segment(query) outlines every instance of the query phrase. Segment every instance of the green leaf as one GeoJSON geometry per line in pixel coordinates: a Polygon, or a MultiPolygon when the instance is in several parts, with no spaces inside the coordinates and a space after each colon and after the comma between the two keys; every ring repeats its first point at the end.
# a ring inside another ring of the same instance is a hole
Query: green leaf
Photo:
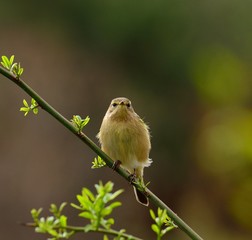
{"type": "Polygon", "coordinates": [[[41,208],[37,209],[39,210],[33,209],[31,210],[31,214],[34,221],[37,220],[43,209],[41,208]]]}
{"type": "Polygon", "coordinates": [[[150,214],[152,219],[155,221],[156,217],[154,212],[151,208],[150,210],[150,214]]]}
{"type": "Polygon", "coordinates": [[[51,204],[50,206],[50,210],[49,208],[50,212],[55,213],[57,213],[58,212],[57,207],[55,204],[51,204]]]}
{"type": "Polygon", "coordinates": [[[95,196],[93,194],[89,189],[85,188],[83,188],[82,194],[84,194],[88,196],[91,201],[94,201],[95,200],[95,196]]]}
{"type": "Polygon", "coordinates": [[[95,219],[96,218],[95,215],[89,212],[83,212],[79,214],[79,216],[84,218],[91,219],[95,219]]]}
{"type": "Polygon", "coordinates": [[[87,126],[87,122],[88,123],[90,119],[88,115],[85,119],[83,119],[78,115],[73,115],[73,118],[71,120],[72,124],[77,128],[80,133],[86,124],[87,126]]]}
{"type": "Polygon", "coordinates": [[[37,106],[38,105],[35,99],[33,98],[31,99],[31,103],[33,106],[37,106]]]}
{"type": "Polygon", "coordinates": [[[38,108],[34,108],[33,111],[33,112],[36,116],[38,113],[38,108]]]}
{"type": "Polygon", "coordinates": [[[114,199],[120,195],[120,194],[125,190],[122,189],[118,190],[112,194],[110,195],[109,200],[110,201],[114,199]]]}
{"type": "Polygon", "coordinates": [[[100,168],[106,166],[106,162],[99,156],[98,157],[93,159],[95,160],[91,163],[93,164],[91,168],[93,168],[91,169],[100,168]]]}
{"type": "Polygon", "coordinates": [[[117,202],[113,202],[113,203],[108,206],[113,209],[122,205],[122,203],[118,201],[117,202]]]}
{"type": "Polygon", "coordinates": [[[88,188],[83,188],[81,195],[77,195],[77,199],[81,205],[72,204],[70,205],[81,211],[79,216],[90,220],[90,225],[93,229],[97,229],[101,226],[107,229],[109,229],[112,224],[114,224],[114,219],[112,218],[106,219],[106,217],[112,213],[113,209],[121,205],[121,203],[117,201],[118,202],[113,202],[109,205],[106,204],[120,194],[123,190],[119,190],[114,193],[110,193],[113,189],[113,182],[107,182],[104,186],[101,181],[97,184],[95,186],[97,193],[95,196],[88,188]]]}
{"type": "Polygon", "coordinates": [[[59,208],[59,212],[61,213],[67,204],[67,202],[63,202],[63,204],[62,202],[59,208]]]}
{"type": "Polygon", "coordinates": [[[9,70],[10,68],[10,64],[9,60],[6,56],[2,56],[2,60],[1,64],[6,68],[9,70]]]}
{"type": "Polygon", "coordinates": [[[12,65],[14,61],[14,55],[11,56],[9,61],[10,65],[12,65]]]}
{"type": "Polygon", "coordinates": [[[24,111],[25,112],[29,111],[29,108],[25,107],[21,107],[20,110],[20,111],[24,111]]]}
{"type": "Polygon", "coordinates": [[[103,239],[104,240],[109,240],[109,239],[106,234],[105,236],[104,234],[103,239]]]}
{"type": "Polygon", "coordinates": [[[24,69],[20,67],[18,71],[18,74],[16,75],[21,76],[23,73],[24,69]]]}
{"type": "Polygon", "coordinates": [[[105,220],[105,224],[104,227],[105,225],[108,229],[111,225],[115,224],[113,223],[115,222],[113,218],[108,218],[110,219],[105,220]]]}
{"type": "Polygon", "coordinates": [[[101,212],[101,216],[106,217],[104,216],[110,215],[113,210],[113,208],[112,208],[108,206],[108,207],[102,209],[101,212]]]}
{"type": "Polygon", "coordinates": [[[67,225],[67,217],[63,215],[61,215],[60,218],[59,217],[61,227],[66,227],[67,225]]]}
{"type": "Polygon", "coordinates": [[[29,106],[26,100],[24,99],[23,98],[23,103],[25,107],[29,108],[29,106]]]}
{"type": "Polygon", "coordinates": [[[159,234],[159,229],[157,225],[156,224],[152,224],[151,227],[153,231],[157,234],[159,234]]]}

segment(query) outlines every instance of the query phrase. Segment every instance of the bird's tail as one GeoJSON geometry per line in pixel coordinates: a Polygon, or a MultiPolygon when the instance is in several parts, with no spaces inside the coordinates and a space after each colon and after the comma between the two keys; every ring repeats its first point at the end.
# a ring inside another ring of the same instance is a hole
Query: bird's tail
{"type": "Polygon", "coordinates": [[[149,201],[147,197],[141,192],[133,186],[134,191],[136,199],[140,204],[147,206],[149,205],[149,201]]]}

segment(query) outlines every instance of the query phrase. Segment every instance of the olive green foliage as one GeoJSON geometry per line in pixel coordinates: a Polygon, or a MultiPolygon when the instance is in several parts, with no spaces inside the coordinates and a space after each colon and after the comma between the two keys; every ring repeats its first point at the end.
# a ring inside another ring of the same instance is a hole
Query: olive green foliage
{"type": "Polygon", "coordinates": [[[99,168],[106,166],[106,164],[104,160],[99,156],[96,157],[98,158],[94,158],[94,161],[92,162],[93,166],[92,164],[92,169],[99,168]]]}
{"type": "Polygon", "coordinates": [[[81,132],[83,128],[87,125],[90,120],[89,116],[88,116],[84,119],[83,119],[78,115],[73,115],[73,119],[72,117],[71,121],[76,128],[77,128],[79,133],[81,132]]]}
{"type": "Polygon", "coordinates": [[[31,110],[35,115],[38,114],[38,108],[39,106],[36,101],[32,98],[31,100],[31,104],[30,106],[24,98],[23,101],[24,106],[20,108],[20,111],[24,112],[24,116],[28,116],[27,115],[31,110]]]}
{"type": "Polygon", "coordinates": [[[100,183],[95,185],[97,193],[95,196],[89,189],[85,188],[82,189],[81,195],[77,195],[77,199],[79,203],[78,205],[73,203],[70,205],[80,211],[79,216],[90,220],[90,224],[85,227],[85,231],[89,231],[90,229],[97,230],[100,226],[106,229],[110,229],[110,228],[114,223],[114,218],[105,218],[111,214],[114,208],[121,206],[121,203],[117,201],[110,203],[114,199],[123,192],[123,189],[115,191],[117,192],[111,193],[113,189],[113,182],[109,182],[104,185],[100,181],[100,183]]]}
{"type": "MultiPolygon", "coordinates": [[[[49,240],[67,239],[79,232],[98,232],[103,234],[103,239],[105,240],[109,239],[109,235],[113,236],[113,240],[140,240],[140,238],[127,234],[124,228],[118,231],[111,228],[115,221],[115,220],[111,215],[114,209],[122,205],[121,201],[114,201],[123,191],[122,188],[112,193],[114,184],[110,181],[104,184],[100,181],[99,184],[95,184],[96,194],[92,193],[88,188],[83,188],[80,194],[76,196],[78,203],[71,203],[71,206],[79,211],[79,217],[86,219],[88,223],[84,226],[77,227],[68,225],[68,217],[62,213],[67,204],[66,202],[62,203],[58,208],[55,204],[51,204],[49,210],[53,214],[46,217],[41,216],[42,208],[30,210],[34,222],[26,224],[29,226],[35,227],[35,232],[49,235],[49,240]]],[[[156,215],[153,210],[150,210],[150,215],[154,222],[151,227],[157,236],[157,240],[160,240],[169,231],[176,227],[177,227],[168,216],[165,210],[158,209],[156,215]]]]}
{"type": "Polygon", "coordinates": [[[15,63],[14,60],[15,56],[13,55],[9,58],[5,56],[2,56],[2,58],[1,65],[8,70],[18,78],[21,76],[24,70],[25,69],[21,68],[20,63],[15,63]]]}
{"type": "Polygon", "coordinates": [[[154,222],[151,226],[152,230],[156,233],[157,237],[158,240],[159,240],[168,232],[177,227],[173,222],[169,216],[168,216],[166,211],[165,209],[163,210],[159,208],[158,207],[157,214],[156,216],[154,212],[151,208],[150,210],[150,214],[155,223],[154,222]]]}
{"type": "Polygon", "coordinates": [[[35,227],[35,231],[38,233],[46,233],[50,236],[50,240],[63,239],[67,239],[72,235],[74,234],[74,231],[69,231],[66,229],[67,225],[67,217],[61,213],[66,205],[66,203],[62,203],[58,208],[55,204],[51,204],[49,211],[53,214],[50,216],[44,217],[40,217],[42,210],[42,208],[38,209],[39,210],[33,209],[31,210],[31,214],[34,222],[33,224],[35,227]]]}

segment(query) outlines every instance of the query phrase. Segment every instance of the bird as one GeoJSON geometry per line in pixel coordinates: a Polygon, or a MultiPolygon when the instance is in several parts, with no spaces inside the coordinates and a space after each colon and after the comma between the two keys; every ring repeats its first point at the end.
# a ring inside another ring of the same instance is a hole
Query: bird
{"type": "MultiPolygon", "coordinates": [[[[118,97],[112,100],[104,117],[97,137],[100,143],[102,149],[114,162],[115,167],[118,163],[134,177],[132,178],[139,180],[143,185],[143,173],[145,167],[149,167],[152,161],[149,157],[149,155],[151,148],[150,133],[148,125],[144,122],[134,110],[130,100],[124,97],[118,97]]],[[[135,195],[138,202],[146,206],[149,205],[148,197],[133,186],[135,195]]]]}

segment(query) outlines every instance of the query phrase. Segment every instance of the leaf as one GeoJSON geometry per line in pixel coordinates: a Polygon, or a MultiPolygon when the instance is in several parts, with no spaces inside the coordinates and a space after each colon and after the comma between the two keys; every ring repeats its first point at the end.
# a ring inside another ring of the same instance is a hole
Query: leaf
{"type": "Polygon", "coordinates": [[[58,211],[57,206],[55,204],[51,204],[50,207],[50,212],[55,213],[59,212],[58,211]]]}
{"type": "Polygon", "coordinates": [[[105,220],[103,223],[104,226],[108,228],[112,225],[113,225],[115,221],[114,220],[113,218],[108,218],[110,219],[105,220]]]}
{"type": "Polygon", "coordinates": [[[110,196],[109,201],[113,200],[114,199],[124,191],[125,190],[121,189],[119,190],[118,190],[112,194],[110,196]]]}
{"type": "Polygon", "coordinates": [[[110,181],[109,181],[104,185],[104,190],[105,188],[106,192],[111,192],[113,189],[114,183],[113,183],[110,181]]]}
{"type": "Polygon", "coordinates": [[[62,202],[59,208],[59,212],[61,213],[67,204],[67,202],[63,202],[63,204],[62,202]]]}
{"type": "Polygon", "coordinates": [[[161,218],[162,223],[164,223],[168,216],[166,211],[164,208],[161,218]]]}
{"type": "Polygon", "coordinates": [[[122,203],[118,201],[117,202],[113,202],[113,203],[108,206],[113,209],[122,205],[122,203]]]}
{"type": "Polygon", "coordinates": [[[83,208],[73,203],[69,204],[74,208],[80,210],[84,209],[83,208]]]}
{"type": "Polygon", "coordinates": [[[175,226],[171,226],[167,227],[161,231],[162,236],[166,234],[168,232],[175,228],[175,226]]]}
{"type": "Polygon", "coordinates": [[[91,169],[100,168],[106,166],[106,163],[100,156],[96,156],[98,157],[93,159],[95,160],[91,163],[93,164],[91,168],[93,168],[91,169]]]}
{"type": "Polygon", "coordinates": [[[33,111],[33,112],[36,116],[38,113],[38,108],[34,108],[33,111]]]}
{"type": "Polygon", "coordinates": [[[31,99],[31,103],[33,106],[37,106],[38,105],[35,99],[33,98],[31,99]]]}
{"type": "Polygon", "coordinates": [[[66,227],[67,225],[67,217],[63,215],[61,215],[60,218],[59,217],[61,227],[66,227]]]}
{"type": "Polygon", "coordinates": [[[10,68],[9,60],[6,56],[2,56],[2,61],[4,62],[1,62],[2,65],[9,70],[10,68]]]}
{"type": "Polygon", "coordinates": [[[87,116],[84,120],[83,119],[81,124],[82,128],[87,125],[90,120],[90,117],[88,116],[87,116]]]}
{"type": "Polygon", "coordinates": [[[53,229],[48,229],[47,232],[51,235],[57,237],[58,235],[57,231],[53,229]]]}
{"type": "Polygon", "coordinates": [[[150,210],[150,214],[152,219],[155,221],[156,217],[154,212],[151,208],[150,210]]]}
{"type": "Polygon", "coordinates": [[[23,73],[24,69],[20,67],[18,71],[18,76],[21,76],[23,73]]]}
{"type": "Polygon", "coordinates": [[[110,239],[106,236],[108,235],[104,235],[103,240],[108,240],[110,239]]]}
{"type": "Polygon", "coordinates": [[[90,219],[94,219],[97,217],[95,215],[89,212],[83,212],[79,214],[79,216],[85,218],[90,219]]]}
{"type": "Polygon", "coordinates": [[[94,227],[90,224],[86,224],[88,225],[84,226],[84,232],[88,232],[94,230],[94,227]]]}
{"type": "Polygon", "coordinates": [[[10,65],[12,65],[14,61],[14,55],[12,55],[9,60],[10,65]]]}
{"type": "Polygon", "coordinates": [[[88,115],[85,119],[83,119],[78,115],[73,115],[73,119],[72,117],[71,121],[76,128],[77,128],[79,132],[81,132],[83,128],[89,121],[90,119],[88,115]]]}
{"type": "Polygon", "coordinates": [[[21,106],[20,111],[24,111],[25,112],[29,111],[29,108],[23,107],[22,108],[21,106]]]}
{"type": "Polygon", "coordinates": [[[29,106],[26,100],[24,98],[23,101],[24,107],[25,105],[28,109],[29,107],[29,106]]]}
{"type": "Polygon", "coordinates": [[[113,212],[113,208],[112,208],[108,206],[108,207],[102,209],[101,212],[101,216],[103,216],[103,217],[108,215],[111,214],[112,210],[113,212]]]}
{"type": "Polygon", "coordinates": [[[37,209],[39,210],[33,209],[31,210],[31,214],[33,219],[35,220],[38,219],[38,218],[41,213],[43,209],[41,208],[37,209]]]}
{"type": "Polygon", "coordinates": [[[159,229],[157,225],[156,224],[152,224],[151,227],[153,231],[157,234],[159,234],[159,229]]]}
{"type": "Polygon", "coordinates": [[[91,201],[94,201],[95,200],[95,196],[93,194],[89,189],[85,188],[83,188],[83,190],[82,195],[83,193],[88,196],[91,201]]]}
{"type": "Polygon", "coordinates": [[[158,207],[158,217],[160,218],[162,214],[162,209],[158,207]]]}

